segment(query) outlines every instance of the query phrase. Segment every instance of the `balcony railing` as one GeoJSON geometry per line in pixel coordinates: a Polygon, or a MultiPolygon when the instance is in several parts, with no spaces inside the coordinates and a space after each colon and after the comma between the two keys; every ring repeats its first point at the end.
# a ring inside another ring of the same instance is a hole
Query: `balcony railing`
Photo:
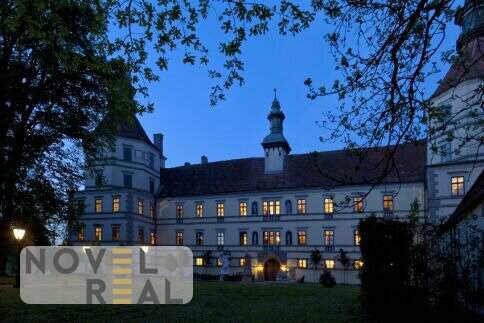
{"type": "Polygon", "coordinates": [[[276,214],[272,215],[263,215],[263,221],[272,222],[276,222],[280,220],[280,215],[276,214]]]}

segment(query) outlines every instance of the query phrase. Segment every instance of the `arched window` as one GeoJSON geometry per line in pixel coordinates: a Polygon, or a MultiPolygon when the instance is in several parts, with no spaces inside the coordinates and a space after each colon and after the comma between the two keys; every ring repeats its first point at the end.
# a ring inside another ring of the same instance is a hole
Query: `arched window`
{"type": "Polygon", "coordinates": [[[254,201],[252,204],[252,215],[258,215],[258,206],[257,202],[254,201]]]}
{"type": "Polygon", "coordinates": [[[252,235],[252,245],[258,245],[258,232],[254,231],[252,235]]]}
{"type": "Polygon", "coordinates": [[[287,231],[286,234],[286,245],[292,245],[292,233],[291,231],[287,231]]]}
{"type": "Polygon", "coordinates": [[[292,201],[290,200],[286,200],[285,204],[286,208],[286,214],[292,214],[292,201]]]}

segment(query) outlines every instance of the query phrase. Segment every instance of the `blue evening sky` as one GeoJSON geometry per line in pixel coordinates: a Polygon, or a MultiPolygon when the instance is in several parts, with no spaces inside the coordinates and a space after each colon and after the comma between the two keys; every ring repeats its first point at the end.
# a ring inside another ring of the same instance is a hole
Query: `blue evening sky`
{"type": "MultiPolygon", "coordinates": [[[[202,155],[207,155],[210,161],[263,156],[261,141],[269,131],[267,116],[273,97],[273,89],[277,87],[277,95],[286,116],[284,124],[284,133],[292,148],[292,153],[302,153],[343,148],[341,143],[321,143],[319,139],[323,130],[315,123],[321,119],[323,111],[335,107],[338,102],[333,98],[323,98],[313,101],[306,98],[307,91],[303,83],[305,78],[312,77],[315,85],[323,84],[330,85],[337,76],[333,60],[323,36],[332,30],[331,26],[326,25],[319,19],[311,28],[296,36],[281,36],[273,31],[264,36],[247,41],[243,47],[243,57],[245,64],[244,74],[246,83],[241,87],[236,86],[227,92],[227,100],[214,107],[209,107],[209,90],[213,82],[208,76],[206,67],[185,65],[180,62],[180,52],[173,53],[168,70],[160,73],[160,81],[153,83],[149,86],[150,100],[155,103],[155,112],[138,117],[151,139],[154,132],[164,133],[164,153],[167,158],[167,167],[179,166],[185,162],[199,163],[202,155]]],[[[217,22],[204,23],[202,38],[209,47],[211,55],[211,67],[221,67],[224,58],[217,54],[217,45],[222,36],[217,22]]],[[[447,37],[443,49],[453,48],[459,32],[458,26],[451,26],[447,32],[447,37]]],[[[441,66],[442,72],[428,80],[427,90],[429,94],[436,88],[438,79],[446,72],[448,67],[441,66]]]]}

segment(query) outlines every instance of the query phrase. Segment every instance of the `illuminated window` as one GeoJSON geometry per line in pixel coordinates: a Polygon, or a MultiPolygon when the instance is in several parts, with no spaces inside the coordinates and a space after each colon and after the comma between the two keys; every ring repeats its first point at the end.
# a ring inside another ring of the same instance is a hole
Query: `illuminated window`
{"type": "Polygon", "coordinates": [[[219,246],[223,246],[224,244],[224,233],[223,231],[219,231],[218,233],[217,231],[217,245],[219,246]]]}
{"type": "Polygon", "coordinates": [[[95,213],[101,213],[102,211],[102,199],[100,198],[96,198],[95,201],[95,213]]]}
{"type": "Polygon", "coordinates": [[[362,213],[364,210],[364,205],[363,198],[361,197],[354,197],[354,211],[358,213],[362,213]]]}
{"type": "Polygon", "coordinates": [[[279,215],[280,213],[280,200],[266,200],[268,201],[263,201],[263,214],[266,215],[279,215]]]}
{"type": "Polygon", "coordinates": [[[239,259],[239,265],[240,267],[244,267],[246,264],[246,258],[243,257],[239,259]]]}
{"type": "Polygon", "coordinates": [[[178,219],[182,219],[183,217],[183,205],[176,205],[176,218],[178,219]]]}
{"type": "Polygon", "coordinates": [[[140,226],[138,228],[138,241],[140,242],[144,242],[145,238],[144,240],[144,227],[140,226]]]}
{"type": "Polygon", "coordinates": [[[324,230],[324,244],[326,248],[326,249],[330,249],[333,247],[334,243],[334,230],[324,230]]]}
{"type": "Polygon", "coordinates": [[[140,215],[144,215],[144,201],[142,200],[138,200],[138,214],[140,215]]]}
{"type": "Polygon", "coordinates": [[[114,213],[118,213],[120,210],[120,198],[118,197],[113,197],[112,204],[112,212],[114,213]]]}
{"type": "Polygon", "coordinates": [[[80,241],[84,241],[85,239],[85,225],[83,224],[81,224],[78,229],[78,240],[80,241]]]}
{"type": "Polygon", "coordinates": [[[153,218],[154,218],[155,213],[154,210],[154,206],[152,205],[150,205],[150,217],[153,218]]]}
{"type": "Polygon", "coordinates": [[[239,205],[239,215],[242,216],[247,216],[247,202],[240,202],[239,205]]]}
{"type": "Polygon", "coordinates": [[[224,217],[224,203],[222,202],[217,202],[216,207],[217,217],[224,217]]]}
{"type": "Polygon", "coordinates": [[[98,225],[96,225],[95,228],[95,240],[97,241],[101,241],[102,239],[102,226],[98,225]]]}
{"type": "Polygon", "coordinates": [[[328,269],[334,269],[335,267],[335,261],[332,259],[326,259],[324,263],[325,264],[325,268],[328,269]]]}
{"type": "Polygon", "coordinates": [[[298,231],[298,245],[306,245],[306,231],[300,230],[302,231],[298,231]]]}
{"type": "Polygon", "coordinates": [[[219,267],[223,266],[223,262],[221,258],[217,258],[217,263],[215,264],[219,267]]]}
{"type": "Polygon", "coordinates": [[[196,245],[198,246],[202,246],[203,244],[204,236],[203,232],[199,231],[201,232],[196,232],[196,245]]]}
{"type": "Polygon", "coordinates": [[[196,205],[196,217],[200,218],[204,216],[204,204],[200,202],[197,202],[196,205]]]}
{"type": "Polygon", "coordinates": [[[360,246],[361,238],[359,231],[360,230],[355,230],[354,233],[354,242],[355,246],[360,246]]]}
{"type": "Polygon", "coordinates": [[[302,269],[306,269],[307,267],[307,259],[297,259],[297,264],[298,268],[302,269]]]}
{"type": "Polygon", "coordinates": [[[332,214],[334,211],[334,206],[333,199],[329,197],[325,198],[324,199],[324,213],[327,214],[332,214]]]}
{"type": "Polygon", "coordinates": [[[246,246],[248,243],[248,236],[247,232],[239,232],[239,240],[240,246],[246,246]]]}
{"type": "Polygon", "coordinates": [[[362,269],[364,264],[362,260],[355,260],[353,264],[354,268],[354,269],[359,270],[361,270],[362,269]]]}
{"type": "Polygon", "coordinates": [[[154,232],[150,232],[150,243],[151,245],[155,245],[156,243],[156,236],[154,232]]]}
{"type": "Polygon", "coordinates": [[[279,245],[280,243],[280,232],[278,231],[264,231],[263,234],[263,241],[264,245],[279,245]]]}
{"type": "Polygon", "coordinates": [[[297,202],[297,210],[298,214],[305,214],[306,212],[306,199],[298,199],[297,202]]]}
{"type": "Polygon", "coordinates": [[[462,176],[453,176],[451,179],[451,188],[452,196],[460,196],[464,195],[464,177],[462,176]]]}
{"type": "Polygon", "coordinates": [[[118,224],[113,224],[111,228],[112,228],[112,239],[113,241],[117,241],[120,240],[120,225],[118,224]]]}
{"type": "Polygon", "coordinates": [[[181,231],[177,231],[176,234],[176,245],[178,246],[182,246],[184,242],[183,241],[183,232],[181,231]]]}
{"type": "Polygon", "coordinates": [[[195,260],[195,266],[203,266],[204,264],[203,257],[196,257],[195,260]]]}
{"type": "Polygon", "coordinates": [[[384,212],[388,213],[393,212],[393,196],[391,195],[384,195],[383,200],[383,208],[384,212]]]}

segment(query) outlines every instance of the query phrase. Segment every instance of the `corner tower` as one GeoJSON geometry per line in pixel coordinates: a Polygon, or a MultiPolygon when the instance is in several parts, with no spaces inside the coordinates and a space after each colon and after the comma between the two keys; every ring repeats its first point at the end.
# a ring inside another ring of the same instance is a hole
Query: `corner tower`
{"type": "Polygon", "coordinates": [[[267,174],[283,172],[285,166],[285,160],[291,149],[283,134],[283,123],[285,116],[281,109],[281,107],[276,95],[276,90],[274,90],[274,97],[268,119],[270,123],[270,134],[263,139],[262,144],[265,154],[265,173],[267,174]]]}

